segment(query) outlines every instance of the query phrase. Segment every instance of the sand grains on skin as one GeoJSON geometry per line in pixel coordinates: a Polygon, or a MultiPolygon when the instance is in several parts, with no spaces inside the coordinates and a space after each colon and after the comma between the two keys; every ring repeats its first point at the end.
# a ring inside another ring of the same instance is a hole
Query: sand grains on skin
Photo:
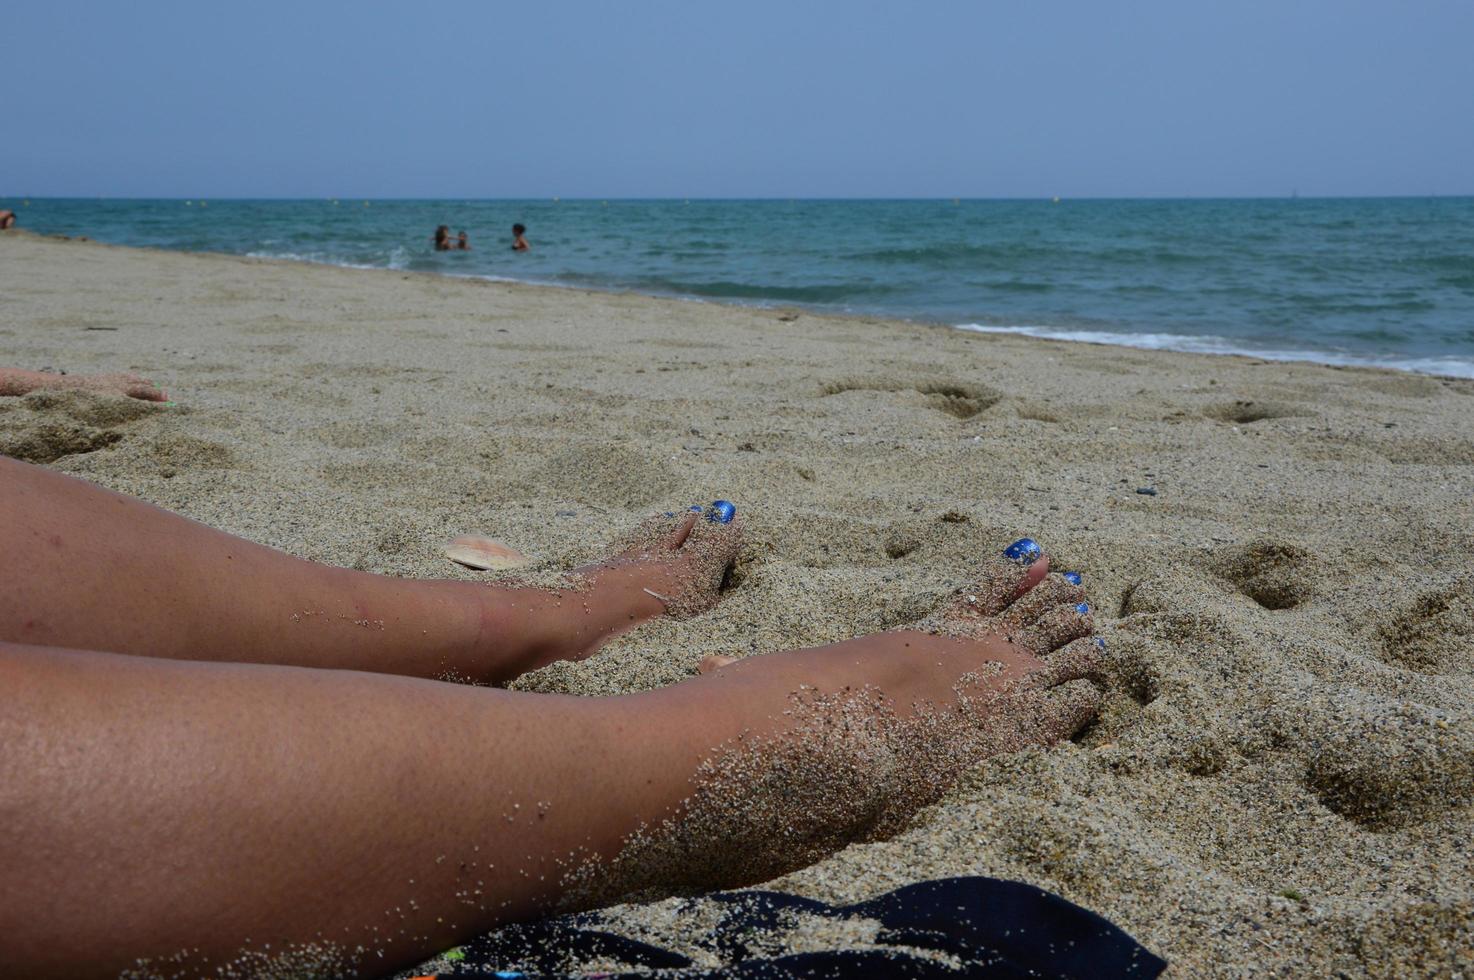
{"type": "Polygon", "coordinates": [[[630,897],[660,897],[669,892],[757,883],[811,864],[853,842],[891,838],[981,760],[1031,746],[1049,746],[1069,737],[1095,717],[1102,697],[1090,678],[1099,676],[1103,647],[1091,637],[1092,619],[1081,607],[1079,586],[1058,575],[1046,576],[1048,562],[993,560],[979,578],[923,624],[831,647],[717,665],[700,682],[708,687],[763,676],[766,667],[813,679],[788,695],[785,709],[770,719],[771,731],[749,731],[717,748],[701,765],[681,812],[635,833],[623,850],[608,861],[592,861],[570,874],[567,908],[582,908],[630,897]],[[866,679],[878,671],[903,678],[888,693],[866,679]],[[918,686],[921,675],[936,675],[918,686]]]}

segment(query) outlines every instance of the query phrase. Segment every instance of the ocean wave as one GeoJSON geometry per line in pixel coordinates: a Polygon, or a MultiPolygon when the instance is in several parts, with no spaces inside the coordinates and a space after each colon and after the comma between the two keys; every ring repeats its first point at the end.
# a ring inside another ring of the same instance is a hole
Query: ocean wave
{"type": "Polygon", "coordinates": [[[1437,309],[1437,305],[1431,302],[1419,299],[1399,300],[1385,302],[1365,301],[1338,301],[1320,298],[1297,298],[1298,305],[1302,308],[1320,314],[1333,314],[1349,316],[1368,314],[1407,313],[1429,312],[1437,309]]]}
{"type": "Polygon", "coordinates": [[[313,252],[302,253],[287,251],[252,250],[244,253],[245,257],[293,261],[358,269],[376,269],[395,268],[384,263],[375,263],[353,262],[336,255],[313,252]]]}
{"type": "Polygon", "coordinates": [[[1437,271],[1451,271],[1457,273],[1474,273],[1474,254],[1452,253],[1417,256],[1403,259],[1403,264],[1414,267],[1437,271]]]}
{"type": "Polygon", "coordinates": [[[250,250],[240,254],[253,258],[285,260],[357,269],[384,269],[403,271],[416,268],[416,260],[410,249],[403,246],[394,246],[382,258],[374,257],[363,259],[348,258],[336,253],[317,251],[297,251],[278,249],[262,249],[250,250]]]}
{"type": "MultiPolygon", "coordinates": [[[[954,243],[853,252],[842,256],[848,261],[882,264],[901,264],[940,269],[985,267],[1006,269],[1029,263],[1032,267],[1067,267],[1080,263],[1139,268],[1155,266],[1218,266],[1224,262],[1225,248],[1221,246],[1214,252],[1201,251],[1201,243],[1195,240],[1176,247],[1126,245],[1116,241],[1099,243],[1069,242],[1036,243],[1016,241],[992,243],[954,243]]],[[[1238,256],[1253,256],[1252,249],[1239,249],[1238,256]]]]}
{"type": "Polygon", "coordinates": [[[1037,293],[1051,292],[1056,288],[1052,283],[1036,281],[1015,279],[996,282],[982,283],[983,288],[993,291],[1006,292],[1037,293]]]}
{"type": "Polygon", "coordinates": [[[1026,243],[1009,242],[1005,243],[956,243],[870,250],[848,253],[844,259],[865,262],[936,265],[946,266],[952,263],[986,261],[995,264],[1033,258],[1040,259],[1055,259],[1066,250],[1056,246],[1041,247],[1026,243]]]}
{"type": "MultiPolygon", "coordinates": [[[[691,296],[762,301],[824,304],[841,303],[865,297],[873,297],[894,292],[896,287],[870,283],[840,283],[787,286],[726,280],[706,281],[683,281],[660,278],[643,278],[635,284],[637,289],[691,296]]],[[[616,284],[605,282],[603,288],[616,284]]]]}
{"type": "Polygon", "coordinates": [[[975,324],[957,324],[955,328],[973,332],[1023,335],[1036,338],[1089,343],[1153,350],[1164,350],[1203,354],[1247,356],[1276,361],[1308,362],[1340,366],[1387,368],[1415,373],[1474,379],[1474,357],[1412,357],[1327,351],[1262,348],[1219,336],[1207,335],[1192,336],[1166,333],[1119,333],[1095,330],[1077,330],[1040,326],[998,326],[975,324]]]}
{"type": "MultiPolygon", "coordinates": [[[[1142,296],[1164,296],[1169,295],[1174,291],[1166,287],[1155,284],[1126,283],[1109,286],[1108,291],[1116,294],[1142,296]]],[[[1243,291],[1236,288],[1231,291],[1236,293],[1243,291]]]]}

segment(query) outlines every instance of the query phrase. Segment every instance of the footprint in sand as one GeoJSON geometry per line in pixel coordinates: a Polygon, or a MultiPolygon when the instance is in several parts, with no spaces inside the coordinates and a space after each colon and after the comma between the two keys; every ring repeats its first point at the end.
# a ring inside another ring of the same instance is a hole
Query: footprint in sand
{"type": "Polygon", "coordinates": [[[1474,675],[1474,590],[1467,585],[1423,591],[1393,614],[1381,628],[1383,659],[1391,664],[1421,673],[1474,675]]]}
{"type": "Polygon", "coordinates": [[[1274,419],[1310,416],[1314,414],[1310,411],[1287,403],[1261,400],[1238,400],[1210,406],[1203,410],[1204,417],[1221,422],[1243,425],[1274,419]]]}
{"type": "Polygon", "coordinates": [[[1320,693],[1310,700],[1321,702],[1283,722],[1305,766],[1304,784],[1327,808],[1346,819],[1371,829],[1387,829],[1427,822],[1474,802],[1474,721],[1467,712],[1460,718],[1421,704],[1378,698],[1357,690],[1332,701],[1320,693]]]}
{"type": "Polygon", "coordinates": [[[1293,609],[1315,596],[1314,582],[1320,577],[1321,561],[1308,552],[1292,545],[1270,541],[1259,541],[1221,553],[1217,562],[1217,572],[1240,592],[1265,609],[1275,611],[1293,609]]]}
{"type": "Polygon", "coordinates": [[[959,419],[972,418],[1001,400],[1002,394],[984,385],[946,380],[926,381],[915,384],[884,379],[845,379],[824,384],[821,393],[825,398],[853,391],[866,392],[892,392],[913,391],[924,396],[926,406],[959,419]]]}

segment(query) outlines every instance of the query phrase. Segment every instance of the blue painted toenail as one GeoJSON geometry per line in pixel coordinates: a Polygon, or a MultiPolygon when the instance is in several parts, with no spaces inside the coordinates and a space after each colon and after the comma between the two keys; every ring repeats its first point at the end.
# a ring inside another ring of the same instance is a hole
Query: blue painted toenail
{"type": "Polygon", "coordinates": [[[692,505],[687,509],[691,512],[701,513],[704,509],[701,505],[692,505]]]}
{"type": "Polygon", "coordinates": [[[1076,611],[1081,614],[1086,614],[1090,612],[1090,608],[1089,604],[1085,602],[1081,602],[1074,607],[1076,611]]]}
{"type": "Polygon", "coordinates": [[[1042,554],[1042,548],[1031,538],[1022,538],[1009,545],[1003,552],[1004,557],[1013,562],[1024,564],[1031,564],[1039,559],[1042,554]]]}
{"type": "Polygon", "coordinates": [[[1106,649],[1106,644],[1105,640],[1101,637],[1095,637],[1094,642],[1097,647],[1102,650],[1106,649]]]}
{"type": "Polygon", "coordinates": [[[726,524],[731,522],[734,518],[736,509],[734,504],[725,500],[715,500],[706,514],[709,521],[726,524]]]}
{"type": "Polygon", "coordinates": [[[664,516],[668,518],[672,518],[676,515],[672,512],[664,512],[664,516]]]}
{"type": "Polygon", "coordinates": [[[1069,583],[1075,585],[1082,585],[1082,577],[1080,573],[1072,571],[1062,573],[1062,577],[1069,583]]]}

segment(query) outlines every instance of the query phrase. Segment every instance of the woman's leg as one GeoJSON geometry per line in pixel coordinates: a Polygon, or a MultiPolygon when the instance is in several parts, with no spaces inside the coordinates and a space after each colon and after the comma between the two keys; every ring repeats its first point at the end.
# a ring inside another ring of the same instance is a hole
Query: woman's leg
{"type": "Polygon", "coordinates": [[[405,965],[496,924],[612,897],[625,889],[746,884],[799,865],[853,838],[891,831],[984,755],[1066,737],[1094,713],[1093,646],[1077,589],[1035,565],[1000,563],[924,631],[893,632],[810,650],[750,658],[660,691],[603,699],[513,693],[369,673],[182,661],[0,644],[0,869],[0,960],[25,977],[112,975],[147,958],[147,973],[211,973],[234,960],[241,976],[264,973],[270,960],[287,972],[319,974],[405,965]]]}
{"type": "Polygon", "coordinates": [[[11,368],[0,368],[0,396],[20,396],[36,390],[87,390],[102,393],[123,395],[143,400],[163,402],[167,400],[167,395],[160,387],[134,374],[126,373],[87,375],[60,374],[11,368]]]}
{"type": "Polygon", "coordinates": [[[466,582],[394,579],[308,562],[225,534],[147,504],[51,471],[0,456],[0,641],[181,659],[203,659],[357,670],[502,682],[551,661],[587,656],[614,635],[666,611],[666,600],[682,613],[714,605],[723,575],[741,543],[740,524],[659,518],[645,526],[641,544],[569,576],[570,589],[560,593],[466,582]]]}

